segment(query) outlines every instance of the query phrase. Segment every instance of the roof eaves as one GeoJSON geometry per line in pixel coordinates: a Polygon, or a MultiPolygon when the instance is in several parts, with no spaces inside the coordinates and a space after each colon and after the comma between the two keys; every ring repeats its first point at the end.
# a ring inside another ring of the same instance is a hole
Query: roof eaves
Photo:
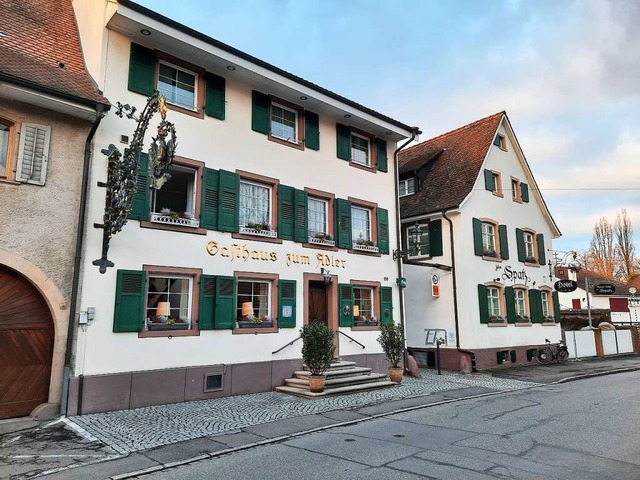
{"type": "Polygon", "coordinates": [[[150,18],[211,45],[268,70],[307,87],[361,111],[378,119],[410,132],[417,128],[405,124],[378,112],[302,78],[226,44],[184,25],[136,3],[130,0],[117,0],[120,4],[150,18]]]}

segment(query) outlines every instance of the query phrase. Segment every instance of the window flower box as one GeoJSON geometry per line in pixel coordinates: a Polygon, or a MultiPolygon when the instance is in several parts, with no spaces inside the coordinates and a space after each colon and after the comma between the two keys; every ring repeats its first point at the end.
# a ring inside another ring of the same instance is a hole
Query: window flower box
{"type": "Polygon", "coordinates": [[[484,249],[483,252],[483,256],[487,257],[496,258],[499,256],[495,250],[484,249]]]}
{"type": "Polygon", "coordinates": [[[184,226],[198,228],[199,226],[199,220],[194,218],[191,214],[186,213],[181,216],[175,212],[172,212],[168,214],[158,213],[153,213],[153,211],[150,215],[150,221],[156,223],[171,225],[184,226]]]}
{"type": "Polygon", "coordinates": [[[245,234],[265,237],[272,238],[277,238],[277,231],[273,230],[270,224],[266,223],[258,223],[250,222],[245,226],[240,226],[239,232],[245,234]]]}
{"type": "Polygon", "coordinates": [[[368,240],[359,239],[351,245],[354,251],[355,250],[363,251],[367,252],[378,253],[379,249],[372,240],[368,240]]]}
{"type": "Polygon", "coordinates": [[[374,317],[365,317],[359,316],[361,317],[354,317],[354,320],[353,325],[356,326],[378,326],[379,322],[377,318],[373,316],[374,317]]]}
{"type": "Polygon", "coordinates": [[[534,257],[526,257],[525,259],[525,263],[530,263],[535,264],[537,263],[537,259],[534,257]]]}
{"type": "Polygon", "coordinates": [[[518,315],[516,318],[516,322],[521,323],[529,323],[530,321],[530,317],[525,315],[526,316],[518,315]]]}
{"type": "Polygon", "coordinates": [[[273,321],[265,321],[261,322],[251,321],[239,321],[237,322],[238,328],[269,328],[273,326],[273,321]]]}
{"type": "Polygon", "coordinates": [[[149,331],[181,330],[190,330],[190,322],[182,320],[168,319],[161,319],[155,318],[147,322],[147,327],[149,331]]]}
{"type": "Polygon", "coordinates": [[[330,234],[316,233],[314,236],[309,238],[309,243],[327,246],[331,246],[331,247],[335,246],[335,242],[333,238],[330,234]]]}
{"type": "Polygon", "coordinates": [[[489,317],[489,322],[492,323],[504,323],[505,320],[504,317],[500,316],[493,315],[489,317]]]}

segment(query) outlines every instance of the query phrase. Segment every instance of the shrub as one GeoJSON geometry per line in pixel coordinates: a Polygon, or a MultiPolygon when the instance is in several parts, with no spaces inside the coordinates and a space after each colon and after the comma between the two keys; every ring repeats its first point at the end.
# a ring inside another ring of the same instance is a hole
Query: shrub
{"type": "Polygon", "coordinates": [[[313,322],[304,326],[301,331],[301,335],[303,342],[302,352],[303,360],[310,371],[311,375],[322,375],[330,366],[334,355],[335,349],[333,342],[334,333],[326,324],[318,322],[313,322]]]}
{"type": "Polygon", "coordinates": [[[404,336],[401,324],[393,324],[383,325],[380,328],[380,333],[378,340],[386,356],[387,360],[391,363],[394,368],[397,368],[403,357],[404,351],[404,336]]]}

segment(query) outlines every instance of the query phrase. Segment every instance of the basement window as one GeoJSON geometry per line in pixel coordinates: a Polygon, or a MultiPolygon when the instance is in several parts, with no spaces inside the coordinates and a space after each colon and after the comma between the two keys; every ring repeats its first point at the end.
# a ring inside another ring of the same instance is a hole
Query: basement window
{"type": "Polygon", "coordinates": [[[223,377],[221,373],[216,374],[211,374],[205,375],[204,380],[204,393],[210,392],[219,391],[223,390],[223,377]]]}

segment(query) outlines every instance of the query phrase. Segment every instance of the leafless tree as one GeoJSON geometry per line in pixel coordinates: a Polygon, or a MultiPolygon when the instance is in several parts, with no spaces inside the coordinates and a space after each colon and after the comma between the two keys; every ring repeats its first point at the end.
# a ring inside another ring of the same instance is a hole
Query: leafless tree
{"type": "Polygon", "coordinates": [[[589,250],[586,255],[585,266],[590,270],[604,277],[613,278],[616,270],[616,255],[614,237],[614,230],[613,226],[606,218],[602,217],[595,225],[589,250]]]}
{"type": "Polygon", "coordinates": [[[636,274],[637,262],[635,255],[635,248],[633,236],[633,230],[630,219],[625,208],[623,208],[617,215],[616,220],[613,227],[615,236],[615,251],[617,259],[617,275],[623,282],[627,283],[635,272],[636,274]]]}

